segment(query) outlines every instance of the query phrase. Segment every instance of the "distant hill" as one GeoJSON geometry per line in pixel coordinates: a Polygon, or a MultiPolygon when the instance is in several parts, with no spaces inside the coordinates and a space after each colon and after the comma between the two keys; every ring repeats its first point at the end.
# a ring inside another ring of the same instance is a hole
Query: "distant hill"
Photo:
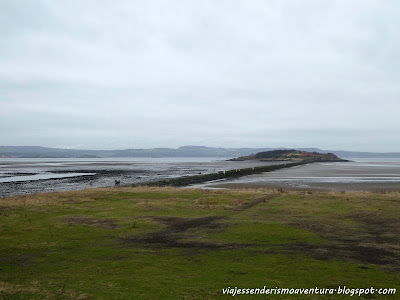
{"type": "MultiPolygon", "coordinates": [[[[176,149],[172,148],[133,149],[115,150],[88,150],[66,149],[52,148],[36,146],[0,146],[0,157],[42,158],[94,158],[103,157],[107,158],[118,157],[213,157],[230,158],[244,156],[248,156],[257,153],[275,150],[291,151],[295,149],[275,148],[219,148],[200,146],[183,146],[176,149]]],[[[314,148],[300,148],[294,150],[309,152],[328,153],[332,153],[344,159],[359,158],[400,158],[400,153],[384,153],[362,152],[347,151],[325,150],[314,148]]]]}
{"type": "Polygon", "coordinates": [[[261,152],[254,154],[231,159],[231,161],[244,161],[249,160],[270,161],[302,161],[306,160],[319,161],[344,161],[332,153],[324,153],[301,151],[293,149],[289,149],[287,150],[276,150],[261,152]]]}
{"type": "Polygon", "coordinates": [[[247,155],[256,152],[270,150],[270,148],[217,148],[201,146],[183,146],[176,149],[172,148],[133,149],[117,150],[87,150],[65,149],[52,148],[33,146],[0,146],[0,157],[40,158],[90,158],[103,157],[107,158],[118,157],[198,157],[217,157],[226,158],[247,155]]]}

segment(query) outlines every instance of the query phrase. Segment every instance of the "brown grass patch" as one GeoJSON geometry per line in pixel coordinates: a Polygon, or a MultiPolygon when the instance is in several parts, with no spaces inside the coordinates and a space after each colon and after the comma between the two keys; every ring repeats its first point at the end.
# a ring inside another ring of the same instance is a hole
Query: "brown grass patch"
{"type": "Polygon", "coordinates": [[[135,246],[140,245],[165,248],[165,247],[195,249],[209,249],[216,250],[241,248],[244,246],[242,245],[212,242],[207,242],[200,239],[196,236],[190,236],[183,234],[190,229],[202,228],[203,229],[214,229],[218,228],[222,225],[216,222],[225,218],[211,215],[207,217],[195,218],[165,217],[148,217],[168,226],[163,230],[147,234],[143,236],[132,236],[119,239],[121,244],[124,246],[135,246]]]}
{"type": "Polygon", "coordinates": [[[91,298],[88,294],[74,291],[70,291],[64,287],[60,288],[55,296],[52,292],[47,291],[36,281],[31,282],[28,288],[21,285],[0,281],[0,299],[20,299],[19,295],[24,295],[23,299],[29,299],[25,296],[30,294],[37,295],[32,297],[32,299],[66,299],[83,300],[91,298]]]}
{"type": "Polygon", "coordinates": [[[111,191],[107,189],[88,189],[90,190],[72,191],[57,192],[45,193],[39,193],[30,195],[14,196],[0,199],[0,207],[24,207],[35,206],[58,205],[69,204],[82,202],[95,201],[97,197],[102,197],[111,191]]]}
{"type": "Polygon", "coordinates": [[[63,217],[62,220],[63,222],[68,224],[71,225],[81,225],[99,227],[97,228],[113,229],[118,227],[115,221],[110,219],[104,219],[96,218],[88,216],[70,216],[66,217],[63,217]]]}
{"type": "Polygon", "coordinates": [[[167,187],[141,187],[129,187],[107,188],[97,188],[73,191],[51,192],[41,193],[26,195],[21,195],[3,198],[0,198],[0,209],[16,207],[38,206],[55,205],[59,205],[95,201],[113,195],[118,192],[153,192],[172,193],[177,191],[177,188],[167,187]]]}
{"type": "Polygon", "coordinates": [[[276,190],[268,189],[255,189],[251,190],[245,189],[229,190],[225,191],[212,190],[192,189],[190,188],[180,189],[172,187],[157,187],[140,186],[136,187],[123,187],[101,188],[97,188],[73,191],[52,192],[13,196],[12,197],[0,198],[0,209],[15,207],[37,206],[70,204],[75,203],[95,201],[102,198],[113,195],[117,192],[135,192],[139,193],[146,192],[160,192],[166,194],[172,194],[178,191],[197,192],[216,194],[224,193],[225,194],[237,196],[244,195],[263,195],[276,193],[276,190]]]}
{"type": "Polygon", "coordinates": [[[218,220],[223,219],[223,217],[209,216],[210,217],[192,218],[170,217],[153,217],[154,220],[161,222],[167,225],[169,231],[180,232],[193,228],[203,227],[214,228],[216,227],[214,222],[218,220]]]}
{"type": "Polygon", "coordinates": [[[241,211],[249,209],[259,204],[264,203],[268,200],[272,199],[278,196],[273,194],[271,195],[266,197],[262,197],[257,199],[250,202],[245,203],[236,209],[236,210],[241,211]]]}
{"type": "Polygon", "coordinates": [[[289,244],[284,246],[284,249],[313,256],[318,259],[325,260],[334,258],[343,259],[352,259],[357,260],[363,263],[375,264],[384,266],[389,265],[391,269],[398,270],[400,266],[398,264],[398,253],[395,253],[384,248],[380,248],[375,245],[361,245],[356,242],[351,242],[347,241],[341,244],[318,244],[296,243],[289,244]]]}
{"type": "Polygon", "coordinates": [[[10,283],[6,282],[0,281],[0,299],[13,299],[14,295],[30,293],[30,294],[39,292],[39,288],[31,286],[29,287],[24,287],[20,285],[10,283]]]}

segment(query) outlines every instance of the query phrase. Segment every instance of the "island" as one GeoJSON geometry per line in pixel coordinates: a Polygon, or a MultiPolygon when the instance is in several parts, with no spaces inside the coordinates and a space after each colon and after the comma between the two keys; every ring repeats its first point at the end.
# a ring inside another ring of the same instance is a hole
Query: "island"
{"type": "Polygon", "coordinates": [[[249,160],[270,161],[296,161],[319,162],[342,162],[347,160],[342,159],[332,153],[324,153],[301,151],[293,149],[287,150],[274,150],[270,151],[260,152],[246,156],[242,156],[237,158],[230,159],[230,161],[245,161],[249,160]]]}

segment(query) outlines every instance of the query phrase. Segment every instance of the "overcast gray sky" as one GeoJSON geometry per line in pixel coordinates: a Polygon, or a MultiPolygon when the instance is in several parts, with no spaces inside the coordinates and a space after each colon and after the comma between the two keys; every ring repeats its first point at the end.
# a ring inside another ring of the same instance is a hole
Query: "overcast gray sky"
{"type": "Polygon", "coordinates": [[[0,6],[0,145],[37,145],[55,147],[97,149],[175,147],[186,145],[199,145],[229,147],[316,147],[326,149],[390,152],[400,150],[400,1],[376,0],[307,1],[264,0],[162,1],[2,0],[0,6]]]}

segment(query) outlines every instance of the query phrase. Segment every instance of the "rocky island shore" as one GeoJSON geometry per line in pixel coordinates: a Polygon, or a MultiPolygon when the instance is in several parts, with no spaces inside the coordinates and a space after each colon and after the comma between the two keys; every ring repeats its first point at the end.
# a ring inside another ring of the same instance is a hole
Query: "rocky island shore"
{"type": "Polygon", "coordinates": [[[245,161],[249,160],[270,161],[306,161],[313,162],[317,161],[319,162],[323,161],[328,162],[342,162],[347,161],[340,158],[332,153],[323,153],[302,151],[291,149],[289,150],[278,150],[266,151],[246,156],[242,156],[237,158],[230,159],[230,161],[245,161]]]}

